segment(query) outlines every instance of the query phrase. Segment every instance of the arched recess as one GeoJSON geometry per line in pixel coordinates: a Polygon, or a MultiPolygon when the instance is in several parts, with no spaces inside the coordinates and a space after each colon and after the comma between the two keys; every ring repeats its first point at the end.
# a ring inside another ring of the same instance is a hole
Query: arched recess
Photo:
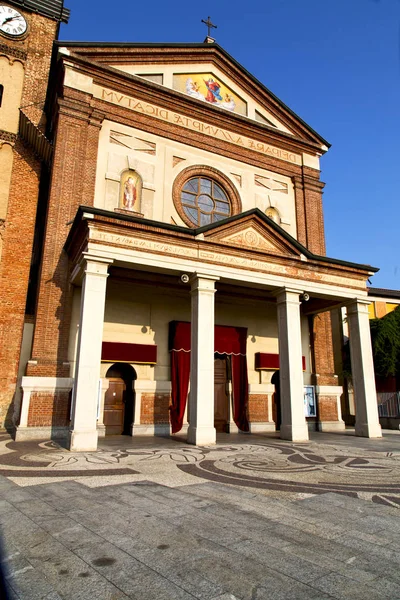
{"type": "Polygon", "coordinates": [[[141,213],[142,193],[143,183],[141,177],[137,171],[130,169],[121,172],[119,199],[119,208],[124,210],[141,213]]]}
{"type": "Polygon", "coordinates": [[[275,207],[269,206],[265,211],[266,216],[267,216],[276,223],[279,224],[281,223],[281,217],[279,212],[275,207]]]}
{"type": "Polygon", "coordinates": [[[115,435],[131,435],[134,416],[135,397],[134,382],[137,378],[136,370],[130,364],[124,363],[115,363],[107,370],[106,377],[109,381],[109,386],[104,398],[104,413],[103,420],[106,430],[106,435],[114,434],[115,435]]]}

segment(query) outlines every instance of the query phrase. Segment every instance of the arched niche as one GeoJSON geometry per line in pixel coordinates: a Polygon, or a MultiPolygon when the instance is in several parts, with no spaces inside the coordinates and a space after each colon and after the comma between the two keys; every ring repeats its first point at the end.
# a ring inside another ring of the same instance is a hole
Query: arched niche
{"type": "Polygon", "coordinates": [[[265,210],[266,217],[267,216],[276,223],[279,224],[281,223],[281,217],[279,211],[275,208],[271,206],[265,210]]]}
{"type": "Polygon", "coordinates": [[[125,171],[121,174],[119,200],[119,208],[128,211],[140,213],[141,212],[142,196],[142,177],[135,171],[130,169],[125,171]]]}

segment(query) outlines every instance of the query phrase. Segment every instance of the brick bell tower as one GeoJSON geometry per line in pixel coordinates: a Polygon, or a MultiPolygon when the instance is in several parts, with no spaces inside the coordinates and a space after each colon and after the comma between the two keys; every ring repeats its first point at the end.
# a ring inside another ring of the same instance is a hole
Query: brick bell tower
{"type": "Polygon", "coordinates": [[[0,427],[12,428],[19,409],[19,392],[17,386],[20,352],[24,353],[23,333],[27,328],[33,330],[33,311],[27,303],[29,281],[32,276],[31,266],[39,198],[45,198],[49,169],[52,157],[52,146],[46,137],[46,120],[44,110],[51,61],[53,42],[57,39],[61,22],[68,23],[69,12],[64,6],[64,0],[0,0],[0,427]]]}

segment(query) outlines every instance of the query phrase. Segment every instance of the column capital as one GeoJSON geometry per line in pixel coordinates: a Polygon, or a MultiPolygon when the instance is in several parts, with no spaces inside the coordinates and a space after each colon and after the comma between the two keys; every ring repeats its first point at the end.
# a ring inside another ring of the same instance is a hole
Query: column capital
{"type": "Polygon", "coordinates": [[[277,300],[277,304],[288,302],[294,302],[300,304],[300,295],[304,293],[304,290],[299,289],[295,288],[284,287],[276,290],[273,294],[277,300]]]}
{"type": "Polygon", "coordinates": [[[355,298],[355,299],[346,304],[346,308],[348,316],[349,315],[359,313],[368,313],[368,307],[371,303],[371,301],[366,298],[355,298]]]}
{"type": "Polygon", "coordinates": [[[192,274],[189,280],[191,285],[191,292],[201,291],[204,292],[215,293],[215,282],[219,281],[220,277],[199,273],[197,272],[192,274]]]}
{"type": "Polygon", "coordinates": [[[84,252],[75,266],[72,271],[70,279],[71,283],[76,284],[80,283],[84,274],[96,275],[106,277],[108,277],[108,266],[115,261],[112,259],[93,255],[84,252]]]}

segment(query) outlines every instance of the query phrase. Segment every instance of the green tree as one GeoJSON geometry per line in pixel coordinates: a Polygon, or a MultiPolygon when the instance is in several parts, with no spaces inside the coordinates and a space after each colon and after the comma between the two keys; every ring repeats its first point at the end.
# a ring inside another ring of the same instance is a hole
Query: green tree
{"type": "MultiPolygon", "coordinates": [[[[400,304],[396,309],[380,319],[374,319],[370,320],[370,327],[372,347],[375,375],[382,377],[396,376],[400,379],[400,304]]],[[[351,382],[352,376],[349,342],[347,341],[344,346],[342,355],[343,363],[342,375],[351,382]]]]}
{"type": "Polygon", "coordinates": [[[400,376],[400,306],[381,319],[374,319],[370,321],[371,337],[375,371],[376,375],[383,377],[392,376],[400,376]]]}

